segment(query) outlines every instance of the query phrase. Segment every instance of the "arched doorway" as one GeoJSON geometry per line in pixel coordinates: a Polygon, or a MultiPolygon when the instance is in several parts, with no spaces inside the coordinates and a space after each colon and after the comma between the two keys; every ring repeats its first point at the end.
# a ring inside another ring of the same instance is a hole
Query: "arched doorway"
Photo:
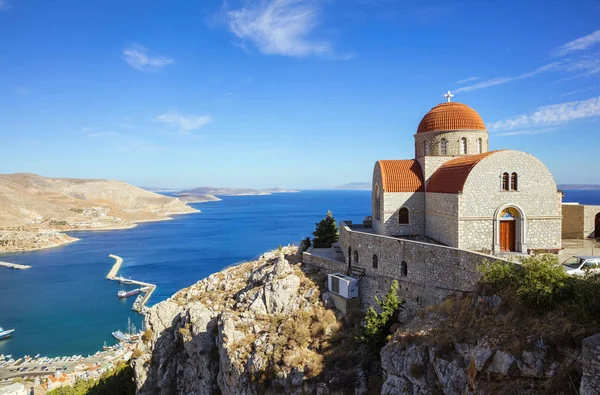
{"type": "Polygon", "coordinates": [[[496,212],[494,227],[495,239],[494,252],[527,252],[526,239],[526,220],[523,212],[519,207],[509,205],[501,208],[496,212]]]}
{"type": "Polygon", "coordinates": [[[595,217],[595,236],[597,239],[600,238],[600,213],[598,213],[595,217]]]}

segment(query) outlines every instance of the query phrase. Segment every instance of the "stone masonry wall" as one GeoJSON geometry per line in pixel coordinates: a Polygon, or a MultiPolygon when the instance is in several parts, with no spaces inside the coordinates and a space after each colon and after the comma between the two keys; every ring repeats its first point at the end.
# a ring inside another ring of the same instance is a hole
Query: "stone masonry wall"
{"type": "Polygon", "coordinates": [[[412,193],[391,193],[385,192],[382,200],[383,208],[383,214],[382,219],[383,225],[381,234],[393,236],[420,235],[424,235],[425,231],[425,193],[421,192],[412,193]],[[409,210],[409,224],[399,224],[399,210],[404,207],[409,210]]]}
{"type": "Polygon", "coordinates": [[[455,158],[451,156],[426,156],[417,158],[423,173],[423,178],[425,182],[425,189],[427,190],[428,185],[431,178],[434,173],[445,163],[450,160],[455,158]]]}
{"type": "Polygon", "coordinates": [[[441,243],[454,247],[458,246],[459,235],[458,220],[458,195],[452,194],[427,193],[426,200],[426,225],[425,232],[426,236],[441,243]]]}
{"type": "Polygon", "coordinates": [[[596,234],[595,227],[595,218],[597,214],[600,214],[600,206],[584,205],[584,224],[583,229],[585,238],[590,238],[600,237],[600,234],[596,234]]]}
{"type": "Polygon", "coordinates": [[[447,247],[400,239],[352,230],[341,221],[340,226],[340,242],[343,253],[346,255],[349,249],[358,252],[358,262],[353,261],[353,265],[365,268],[367,275],[374,278],[385,277],[399,280],[404,287],[409,286],[413,289],[421,287],[420,295],[427,297],[423,290],[434,289],[446,292],[463,291],[472,291],[480,277],[477,266],[487,260],[493,260],[498,259],[488,255],[447,247]],[[373,255],[377,255],[377,267],[373,267],[373,255]],[[402,271],[405,265],[406,271],[402,271]]]}
{"type": "Polygon", "coordinates": [[[579,393],[581,395],[595,395],[600,394],[600,333],[582,340],[582,361],[583,373],[579,393]]]}
{"type": "Polygon", "coordinates": [[[429,156],[439,156],[440,140],[444,137],[447,141],[447,152],[446,156],[461,156],[460,151],[460,141],[463,137],[467,139],[467,155],[478,154],[478,139],[482,138],[482,152],[488,152],[488,133],[485,131],[449,131],[435,132],[417,133],[415,136],[415,150],[416,158],[424,157],[424,142],[429,141],[429,156]]]}
{"type": "MultiPolygon", "coordinates": [[[[470,230],[474,225],[472,221],[488,221],[494,223],[494,248],[499,249],[499,237],[496,222],[503,208],[514,207],[521,211],[523,215],[517,223],[517,246],[522,246],[524,250],[547,250],[561,248],[562,210],[562,195],[557,190],[556,184],[552,175],[543,163],[531,155],[524,152],[507,150],[497,152],[481,160],[471,171],[459,196],[458,214],[459,218],[460,236],[458,247],[479,250],[490,249],[489,234],[481,234],[479,240],[470,230]],[[518,174],[518,187],[516,191],[502,191],[501,179],[504,172],[518,174]],[[521,221],[523,217],[527,220],[525,225],[521,221]],[[518,238],[524,234],[524,240],[518,238]]],[[[427,201],[428,212],[430,196],[436,194],[428,194],[427,201]]]]}
{"type": "Polygon", "coordinates": [[[584,206],[576,204],[563,204],[562,207],[563,216],[562,225],[562,239],[581,239],[586,237],[583,227],[584,227],[584,206]]]}

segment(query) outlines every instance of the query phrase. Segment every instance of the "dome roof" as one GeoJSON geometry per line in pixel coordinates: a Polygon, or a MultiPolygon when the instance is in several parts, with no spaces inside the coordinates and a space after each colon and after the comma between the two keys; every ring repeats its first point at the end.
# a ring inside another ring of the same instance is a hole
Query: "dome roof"
{"type": "Polygon", "coordinates": [[[434,107],[424,116],[419,125],[417,133],[421,133],[437,131],[468,130],[486,130],[483,120],[475,110],[464,104],[456,102],[444,102],[434,107]]]}

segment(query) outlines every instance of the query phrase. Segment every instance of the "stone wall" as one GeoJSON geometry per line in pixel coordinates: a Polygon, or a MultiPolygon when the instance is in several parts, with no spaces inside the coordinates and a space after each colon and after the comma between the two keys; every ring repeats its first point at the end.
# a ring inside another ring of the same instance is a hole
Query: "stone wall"
{"type": "Polygon", "coordinates": [[[400,281],[402,297],[421,298],[427,304],[439,302],[445,296],[451,293],[473,291],[476,284],[480,277],[477,266],[487,260],[496,260],[497,258],[487,255],[448,247],[378,235],[350,229],[344,222],[340,222],[340,242],[343,253],[347,256],[349,248],[354,256],[354,250],[358,252],[358,263],[353,261],[353,265],[365,268],[367,276],[378,284],[383,289],[389,288],[385,281],[391,279],[396,279],[400,281]],[[373,266],[373,256],[377,256],[377,267],[373,266]]]}
{"type": "Polygon", "coordinates": [[[426,200],[426,222],[425,235],[432,239],[449,246],[458,246],[459,237],[458,216],[458,195],[454,194],[449,194],[427,193],[426,200]]]}
{"type": "Polygon", "coordinates": [[[425,183],[425,189],[426,191],[431,177],[444,163],[455,158],[451,156],[426,156],[417,158],[422,170],[423,174],[423,179],[425,183]]]}
{"type": "Polygon", "coordinates": [[[302,261],[303,263],[318,267],[324,269],[328,273],[347,273],[348,267],[347,263],[337,261],[333,259],[329,259],[312,254],[312,247],[302,253],[302,261]]]}
{"type": "Polygon", "coordinates": [[[600,238],[600,234],[596,234],[595,227],[595,219],[596,215],[600,214],[600,206],[584,205],[584,224],[583,229],[585,238],[596,238],[596,237],[600,238]]]}
{"type": "Polygon", "coordinates": [[[449,131],[435,132],[417,133],[415,136],[415,157],[418,158],[425,156],[425,141],[429,142],[429,156],[442,156],[440,150],[440,142],[443,137],[447,140],[447,154],[443,156],[462,156],[460,153],[460,141],[463,137],[467,139],[467,155],[478,154],[478,139],[482,139],[482,152],[488,152],[488,132],[475,130],[473,131],[466,130],[464,131],[449,131]]]}
{"type": "Polygon", "coordinates": [[[595,395],[600,394],[600,333],[582,340],[582,361],[583,373],[579,393],[581,395],[595,395]]]}
{"type": "Polygon", "coordinates": [[[411,192],[393,193],[385,192],[382,199],[383,211],[381,220],[382,226],[378,229],[378,233],[386,235],[395,236],[424,235],[425,231],[425,193],[421,192],[411,192]],[[409,224],[399,224],[399,210],[404,207],[409,210],[409,224]]]}
{"type": "Polygon", "coordinates": [[[563,204],[562,207],[563,216],[562,225],[562,239],[581,239],[586,237],[583,230],[584,218],[584,206],[577,204],[563,204]]]}
{"type": "MultiPolygon", "coordinates": [[[[520,213],[517,223],[517,251],[526,252],[530,250],[555,250],[561,248],[562,194],[558,192],[553,176],[540,160],[524,152],[507,150],[497,152],[481,160],[470,172],[458,197],[459,234],[461,235],[457,247],[478,250],[490,250],[499,251],[499,216],[505,207],[515,207],[520,213]],[[516,191],[503,191],[501,180],[504,172],[518,174],[518,186],[516,191]],[[493,244],[490,244],[490,233],[472,233],[473,227],[482,227],[485,221],[493,225],[493,244]]],[[[428,212],[430,206],[429,202],[431,193],[427,195],[428,212]]]]}

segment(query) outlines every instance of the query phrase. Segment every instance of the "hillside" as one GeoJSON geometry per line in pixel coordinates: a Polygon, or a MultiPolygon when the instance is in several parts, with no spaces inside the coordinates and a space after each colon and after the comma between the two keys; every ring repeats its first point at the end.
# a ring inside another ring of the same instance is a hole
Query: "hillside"
{"type": "Polygon", "coordinates": [[[293,190],[288,190],[280,188],[255,189],[247,188],[211,187],[200,187],[192,189],[181,191],[178,195],[205,195],[207,194],[219,196],[232,196],[255,195],[269,195],[275,193],[293,193],[299,191],[293,190]]]}
{"type": "Polygon", "coordinates": [[[337,186],[332,189],[336,190],[371,190],[372,188],[371,183],[367,182],[352,182],[354,183],[350,183],[337,186]]]}
{"type": "Polygon", "coordinates": [[[600,190],[600,185],[594,184],[560,184],[562,185],[558,185],[558,188],[562,190],[600,190]]]}
{"type": "Polygon", "coordinates": [[[178,198],[182,201],[186,203],[198,203],[215,201],[219,201],[223,200],[211,194],[200,194],[196,195],[192,194],[181,194],[183,195],[178,195],[178,198]]]}
{"type": "Polygon", "coordinates": [[[48,178],[33,174],[9,174],[0,176],[0,252],[21,251],[50,247],[77,240],[66,235],[62,231],[77,230],[112,229],[132,227],[137,222],[164,220],[173,214],[183,214],[198,212],[178,199],[156,194],[119,181],[54,178],[48,178]]]}

